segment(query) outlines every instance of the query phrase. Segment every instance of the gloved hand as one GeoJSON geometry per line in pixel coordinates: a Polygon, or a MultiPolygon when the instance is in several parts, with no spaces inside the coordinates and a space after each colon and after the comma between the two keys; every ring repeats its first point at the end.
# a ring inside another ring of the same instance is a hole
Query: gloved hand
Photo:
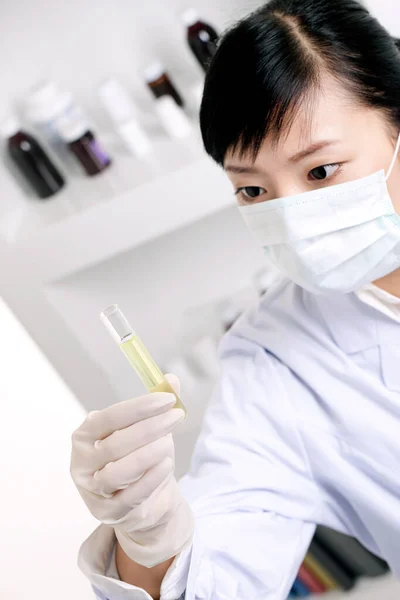
{"type": "MultiPolygon", "coordinates": [[[[132,560],[144,566],[151,567],[173,557],[190,543],[193,535],[194,519],[190,507],[181,495],[174,474],[174,444],[171,431],[184,417],[183,409],[171,408],[177,400],[171,393],[158,392],[144,395],[89,414],[83,423],[72,435],[71,475],[83,499],[93,516],[103,523],[114,527],[117,539],[125,552],[132,560]]],[[[166,375],[175,392],[179,394],[179,381],[176,376],[166,375]]]]}

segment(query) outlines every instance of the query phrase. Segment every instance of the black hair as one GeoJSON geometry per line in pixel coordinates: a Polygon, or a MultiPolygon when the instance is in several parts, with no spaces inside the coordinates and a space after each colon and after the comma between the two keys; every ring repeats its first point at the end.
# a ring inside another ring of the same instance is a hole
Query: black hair
{"type": "Polygon", "coordinates": [[[326,72],[342,83],[363,105],[384,110],[389,122],[400,129],[400,66],[399,41],[392,38],[383,26],[357,0],[273,0],[233,26],[222,38],[207,73],[200,115],[201,128],[205,150],[221,166],[228,150],[237,150],[242,154],[250,152],[254,159],[268,133],[276,141],[289,129],[299,107],[318,87],[321,75],[326,72]]]}

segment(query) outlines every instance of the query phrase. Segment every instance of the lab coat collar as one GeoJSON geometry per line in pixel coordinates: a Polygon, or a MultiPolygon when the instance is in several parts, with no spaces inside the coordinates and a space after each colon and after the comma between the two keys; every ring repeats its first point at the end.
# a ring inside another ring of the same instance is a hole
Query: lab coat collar
{"type": "MultiPolygon", "coordinates": [[[[333,293],[328,295],[315,295],[287,279],[279,279],[262,298],[260,306],[255,306],[250,316],[243,315],[233,326],[231,333],[249,337],[274,353],[283,361],[291,352],[303,352],[307,354],[311,341],[317,339],[327,347],[332,344],[347,354],[352,354],[378,345],[378,319],[386,319],[392,327],[394,322],[372,307],[362,302],[354,293],[346,294],[333,293]]],[[[396,326],[397,336],[400,331],[396,326]]]]}
{"type": "Polygon", "coordinates": [[[348,355],[356,354],[374,348],[378,348],[381,375],[386,386],[389,390],[400,392],[400,323],[380,310],[362,301],[356,293],[342,295],[316,296],[303,291],[305,295],[304,303],[314,318],[320,314],[323,329],[328,330],[337,346],[348,355]]]}
{"type": "Polygon", "coordinates": [[[388,387],[400,392],[400,323],[373,307],[361,301],[355,293],[345,294],[314,295],[288,280],[280,280],[262,298],[260,306],[239,318],[232,328],[231,334],[253,340],[287,364],[297,364],[298,353],[312,361],[318,358],[309,354],[317,347],[335,354],[338,347],[346,355],[352,355],[375,348],[385,363],[383,376],[388,387]],[[399,361],[391,360],[398,355],[399,361]]]}
{"type": "Polygon", "coordinates": [[[354,354],[374,347],[379,346],[383,364],[383,373],[386,385],[393,390],[400,390],[400,323],[377,309],[361,301],[355,292],[347,295],[317,296],[310,296],[309,302],[315,304],[317,309],[323,316],[326,326],[330,331],[337,345],[347,354],[354,354]],[[398,361],[392,360],[394,356],[398,356],[398,361]]]}
{"type": "Polygon", "coordinates": [[[379,342],[379,326],[381,321],[388,322],[392,332],[396,328],[398,337],[399,330],[395,322],[372,307],[362,302],[354,292],[349,294],[335,294],[320,296],[309,294],[308,302],[313,305],[322,316],[325,325],[330,332],[336,344],[347,354],[353,354],[376,346],[379,342]]]}

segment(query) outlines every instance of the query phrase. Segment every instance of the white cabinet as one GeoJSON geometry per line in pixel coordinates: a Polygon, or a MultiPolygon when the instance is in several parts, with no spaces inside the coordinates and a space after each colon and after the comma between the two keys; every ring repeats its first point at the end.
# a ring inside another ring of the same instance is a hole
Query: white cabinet
{"type": "Polygon", "coordinates": [[[110,193],[110,198],[103,201],[92,202],[90,206],[62,217],[47,226],[39,225],[30,233],[17,242],[17,246],[26,259],[35,263],[36,273],[42,282],[54,282],[154,240],[164,235],[191,224],[222,209],[234,204],[233,196],[230,192],[227,179],[208,157],[201,157],[189,165],[185,165],[169,173],[136,186],[120,194],[110,193]]]}

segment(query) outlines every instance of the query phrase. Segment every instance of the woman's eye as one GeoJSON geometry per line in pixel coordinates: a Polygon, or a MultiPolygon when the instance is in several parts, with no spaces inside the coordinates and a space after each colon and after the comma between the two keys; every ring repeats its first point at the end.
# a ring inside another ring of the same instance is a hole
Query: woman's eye
{"type": "Polygon", "coordinates": [[[240,188],[235,192],[236,196],[238,194],[242,194],[245,198],[250,199],[254,199],[262,195],[266,192],[266,190],[260,187],[252,186],[248,186],[240,188]]]}
{"type": "Polygon", "coordinates": [[[311,170],[308,174],[310,179],[317,181],[325,180],[332,176],[339,168],[339,164],[329,164],[327,165],[323,165],[315,168],[311,170]]]}

